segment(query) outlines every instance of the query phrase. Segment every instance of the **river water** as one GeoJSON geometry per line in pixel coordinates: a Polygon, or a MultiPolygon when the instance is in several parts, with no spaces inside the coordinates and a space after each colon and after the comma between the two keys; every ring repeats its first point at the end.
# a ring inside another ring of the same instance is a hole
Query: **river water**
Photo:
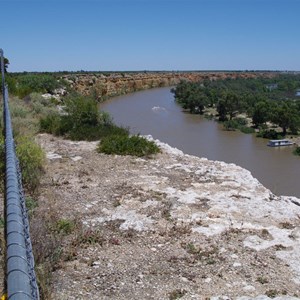
{"type": "Polygon", "coordinates": [[[158,88],[117,97],[111,99],[101,105],[101,109],[110,113],[114,120],[118,125],[129,126],[132,133],[139,133],[143,135],[152,135],[153,137],[181,150],[185,153],[214,160],[218,160],[236,164],[245,168],[251,171],[252,175],[275,194],[282,195],[296,196],[300,198],[300,184],[297,182],[300,177],[300,158],[292,154],[293,147],[273,148],[266,146],[268,140],[257,138],[253,135],[236,132],[230,132],[222,130],[222,126],[216,122],[208,120],[198,115],[193,115],[183,112],[181,108],[174,100],[173,94],[170,93],[170,88],[158,88]]]}

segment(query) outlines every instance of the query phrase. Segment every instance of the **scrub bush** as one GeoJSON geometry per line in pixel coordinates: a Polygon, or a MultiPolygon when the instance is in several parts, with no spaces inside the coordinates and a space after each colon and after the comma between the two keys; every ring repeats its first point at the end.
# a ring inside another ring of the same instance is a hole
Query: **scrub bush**
{"type": "Polygon", "coordinates": [[[61,116],[57,113],[59,112],[53,112],[43,118],[40,119],[40,132],[45,132],[50,133],[56,135],[61,135],[61,116]]]}
{"type": "Polygon", "coordinates": [[[33,92],[46,93],[50,93],[61,86],[61,85],[53,75],[31,74],[28,74],[24,75],[20,75],[20,76],[16,78],[17,83],[16,84],[16,94],[21,98],[23,98],[33,92]]]}
{"type": "Polygon", "coordinates": [[[97,151],[101,153],[110,154],[127,155],[142,156],[146,156],[160,152],[159,148],[153,141],[149,141],[143,137],[139,136],[123,136],[113,135],[115,136],[110,136],[103,139],[100,141],[97,151]]]}
{"type": "Polygon", "coordinates": [[[238,129],[240,129],[240,131],[246,134],[250,134],[255,133],[255,129],[251,127],[242,126],[238,129]]]}
{"type": "Polygon", "coordinates": [[[234,121],[240,126],[246,126],[247,124],[247,120],[244,118],[235,118],[234,121]]]}
{"type": "Polygon", "coordinates": [[[295,150],[293,152],[294,155],[300,156],[300,148],[298,145],[295,150]]]}
{"type": "Polygon", "coordinates": [[[247,127],[247,120],[244,118],[234,118],[236,119],[228,120],[223,122],[224,129],[229,131],[233,131],[237,129],[244,133],[254,133],[255,131],[253,128],[249,127],[247,127]]]}
{"type": "Polygon", "coordinates": [[[55,228],[53,228],[54,231],[58,233],[61,233],[65,235],[71,234],[75,227],[75,224],[73,220],[63,219],[61,219],[57,221],[55,225],[55,228]]]}
{"type": "Polygon", "coordinates": [[[139,136],[135,136],[129,137],[129,132],[128,128],[119,127],[113,123],[111,117],[107,113],[99,111],[97,103],[94,99],[85,97],[78,95],[71,95],[65,101],[65,112],[62,114],[56,113],[50,114],[40,120],[40,131],[63,136],[72,140],[85,140],[89,141],[102,139],[99,148],[99,152],[110,154],[132,155],[143,156],[159,152],[159,148],[155,144],[139,136]]]}
{"type": "Polygon", "coordinates": [[[233,131],[239,128],[239,126],[238,122],[237,122],[234,120],[226,120],[228,121],[224,121],[223,125],[225,130],[229,131],[233,131]]]}
{"type": "Polygon", "coordinates": [[[48,115],[40,120],[40,131],[50,133],[56,135],[61,135],[74,140],[89,140],[87,141],[97,140],[110,135],[128,135],[128,129],[114,125],[110,117],[107,113],[99,111],[97,103],[94,99],[77,95],[71,95],[65,101],[65,114],[53,113],[48,115]]]}
{"type": "Polygon", "coordinates": [[[68,134],[67,137],[71,139],[72,140],[82,140],[93,141],[101,139],[105,137],[112,136],[110,135],[127,136],[128,134],[128,129],[116,126],[117,125],[105,125],[99,124],[101,125],[93,126],[95,127],[85,125],[80,127],[75,130],[71,130],[68,134]]]}
{"type": "MultiPolygon", "coordinates": [[[[30,192],[34,192],[37,188],[39,184],[40,178],[43,171],[44,155],[42,149],[33,141],[27,137],[18,137],[16,140],[16,154],[19,160],[20,166],[22,173],[22,182],[24,187],[30,192]]],[[[0,140],[0,176],[1,182],[3,182],[5,171],[5,157],[4,140],[3,135],[0,140]]]]}
{"type": "Polygon", "coordinates": [[[276,131],[272,129],[270,130],[263,130],[256,134],[258,135],[255,136],[264,138],[269,139],[282,139],[282,135],[276,131]]]}
{"type": "Polygon", "coordinates": [[[24,187],[31,191],[35,191],[39,184],[40,178],[42,174],[43,170],[44,158],[44,154],[40,146],[36,144],[33,140],[27,137],[18,137],[16,141],[16,154],[19,159],[20,167],[22,171],[22,178],[24,187]]]}

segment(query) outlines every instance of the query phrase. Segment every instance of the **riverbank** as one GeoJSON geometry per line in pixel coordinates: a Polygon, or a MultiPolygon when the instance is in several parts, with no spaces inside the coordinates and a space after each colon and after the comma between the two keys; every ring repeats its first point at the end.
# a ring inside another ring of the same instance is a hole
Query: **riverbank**
{"type": "MultiPolygon", "coordinates": [[[[254,134],[258,138],[263,138],[260,129],[255,128],[252,122],[252,119],[248,117],[245,113],[239,114],[232,120],[236,127],[228,125],[227,121],[223,122],[218,120],[218,116],[217,112],[215,108],[209,108],[204,110],[204,114],[203,115],[206,119],[214,121],[220,123],[225,131],[239,131],[245,134],[254,134]],[[242,120],[243,125],[239,124],[242,120]]],[[[288,134],[285,136],[280,137],[286,139],[287,139],[293,142],[296,146],[300,147],[300,136],[293,134],[288,134]]],[[[282,134],[280,127],[276,126],[269,122],[265,126],[265,130],[269,131],[272,130],[278,133],[279,135],[282,134]]],[[[273,138],[264,138],[267,141],[273,138]]],[[[183,111],[187,113],[189,112],[183,111]]]]}
{"type": "MultiPolygon", "coordinates": [[[[98,234],[92,241],[86,238],[78,242],[78,232],[73,230],[61,244],[72,252],[54,273],[52,299],[175,299],[180,296],[184,299],[237,299],[244,296],[251,298],[261,295],[276,296],[300,296],[299,284],[300,280],[299,250],[300,246],[300,200],[294,197],[275,196],[251,176],[250,172],[235,165],[187,155],[178,150],[157,141],[163,152],[148,159],[125,156],[112,156],[96,153],[96,142],[73,142],[42,133],[36,139],[47,154],[47,168],[43,177],[38,210],[51,212],[59,219],[74,220],[83,227],[98,234]]],[[[269,299],[265,296],[259,299],[269,299]]]]}

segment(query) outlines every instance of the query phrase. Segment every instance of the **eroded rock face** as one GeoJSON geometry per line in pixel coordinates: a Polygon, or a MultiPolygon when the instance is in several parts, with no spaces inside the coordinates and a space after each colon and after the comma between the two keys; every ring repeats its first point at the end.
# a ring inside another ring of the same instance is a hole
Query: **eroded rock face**
{"type": "Polygon", "coordinates": [[[182,80],[186,80],[194,82],[202,81],[206,79],[213,80],[229,78],[255,78],[259,76],[270,77],[275,76],[275,73],[253,72],[194,72],[148,72],[144,73],[112,73],[106,76],[100,73],[90,74],[67,75],[62,77],[69,82],[72,88],[85,95],[91,94],[101,99],[108,97],[114,96],[157,87],[169,86],[173,86],[177,84],[182,80]]]}
{"type": "Polygon", "coordinates": [[[100,230],[102,242],[77,245],[75,258],[64,263],[63,268],[55,272],[56,283],[53,299],[175,299],[170,297],[182,295],[182,299],[271,299],[298,299],[300,292],[300,200],[294,197],[275,196],[263,186],[246,170],[238,166],[191,156],[158,141],[163,153],[151,158],[141,158],[103,155],[95,152],[96,142],[72,142],[43,134],[38,137],[39,142],[48,154],[49,161],[42,187],[40,203],[57,205],[60,218],[70,219],[75,216],[86,228],[100,230]]]}

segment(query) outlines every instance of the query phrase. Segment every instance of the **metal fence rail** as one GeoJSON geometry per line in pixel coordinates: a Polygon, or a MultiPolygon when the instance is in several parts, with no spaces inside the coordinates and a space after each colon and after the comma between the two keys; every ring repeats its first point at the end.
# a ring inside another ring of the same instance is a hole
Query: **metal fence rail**
{"type": "Polygon", "coordinates": [[[29,231],[29,225],[26,206],[25,205],[25,199],[22,186],[21,173],[18,160],[16,156],[10,113],[8,105],[8,90],[5,84],[4,65],[4,61],[3,50],[0,48],[3,101],[3,115],[5,142],[5,209],[6,257],[6,277],[7,299],[12,300],[26,300],[28,299],[39,300],[39,293],[34,268],[34,261],[29,231]]]}

